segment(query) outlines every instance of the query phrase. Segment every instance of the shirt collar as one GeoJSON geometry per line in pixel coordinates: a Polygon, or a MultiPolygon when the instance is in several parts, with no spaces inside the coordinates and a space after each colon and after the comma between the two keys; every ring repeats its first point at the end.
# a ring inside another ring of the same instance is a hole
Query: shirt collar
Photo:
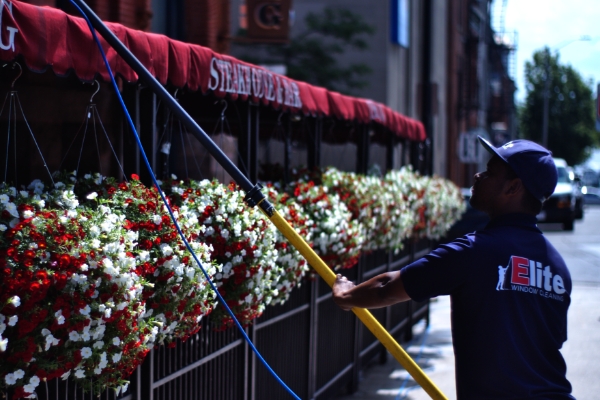
{"type": "Polygon", "coordinates": [[[498,216],[490,221],[487,225],[486,228],[498,227],[503,226],[514,226],[534,228],[539,231],[536,224],[537,222],[536,216],[530,214],[520,213],[511,213],[509,214],[505,214],[498,216]]]}

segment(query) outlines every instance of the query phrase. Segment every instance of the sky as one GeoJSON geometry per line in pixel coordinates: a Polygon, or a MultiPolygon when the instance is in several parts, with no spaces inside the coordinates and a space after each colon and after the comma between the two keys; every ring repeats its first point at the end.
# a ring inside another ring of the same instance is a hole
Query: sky
{"type": "Polygon", "coordinates": [[[560,54],[559,63],[564,64],[569,64],[582,75],[585,80],[593,79],[593,91],[595,96],[597,85],[600,81],[600,0],[494,0],[492,7],[492,25],[497,32],[500,25],[500,12],[503,3],[507,3],[504,9],[504,26],[506,31],[514,31],[518,33],[517,39],[516,62],[516,100],[519,104],[525,100],[524,73],[525,61],[531,61],[534,52],[548,46],[554,54],[557,50],[560,54]],[[592,41],[581,41],[575,40],[585,35],[591,37],[592,41]]]}

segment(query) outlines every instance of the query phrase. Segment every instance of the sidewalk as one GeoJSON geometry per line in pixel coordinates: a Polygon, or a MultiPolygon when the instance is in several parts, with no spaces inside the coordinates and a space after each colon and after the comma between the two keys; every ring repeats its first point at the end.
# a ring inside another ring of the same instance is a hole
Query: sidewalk
{"type": "MultiPolygon", "coordinates": [[[[594,400],[599,398],[600,388],[600,380],[598,374],[600,355],[600,285],[573,283],[572,302],[569,312],[568,339],[563,348],[562,352],[568,367],[567,376],[573,387],[573,395],[579,400],[594,400]]],[[[431,301],[431,322],[429,330],[424,330],[424,324],[420,323],[414,327],[414,339],[409,343],[401,343],[404,348],[449,400],[456,400],[454,381],[454,361],[450,329],[450,303],[448,295],[431,301]]],[[[357,392],[353,394],[336,398],[336,400],[425,400],[431,398],[414,381],[393,357],[389,356],[387,363],[373,366],[364,371],[357,392]]]]}
{"type": "MultiPolygon", "coordinates": [[[[451,400],[455,400],[454,365],[454,360],[450,327],[450,303],[448,295],[431,300],[430,326],[427,331],[423,320],[413,327],[413,340],[409,343],[400,343],[406,352],[412,357],[440,390],[451,400]]],[[[420,388],[412,378],[390,354],[386,363],[382,365],[374,365],[366,369],[363,373],[358,391],[354,394],[336,398],[336,400],[372,400],[377,399],[388,400],[425,400],[430,398],[424,390],[420,388]]]]}

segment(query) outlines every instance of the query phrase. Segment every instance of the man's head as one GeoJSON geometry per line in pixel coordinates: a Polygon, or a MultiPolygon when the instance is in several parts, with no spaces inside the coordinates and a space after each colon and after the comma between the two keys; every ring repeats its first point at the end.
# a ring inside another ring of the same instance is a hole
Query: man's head
{"type": "Polygon", "coordinates": [[[537,214],[541,208],[542,203],[553,193],[557,183],[557,171],[551,153],[543,147],[533,142],[525,140],[515,140],[497,148],[484,139],[479,137],[480,142],[493,156],[488,164],[488,168],[485,172],[476,174],[471,204],[475,207],[487,212],[492,216],[506,212],[525,212],[537,214]]]}

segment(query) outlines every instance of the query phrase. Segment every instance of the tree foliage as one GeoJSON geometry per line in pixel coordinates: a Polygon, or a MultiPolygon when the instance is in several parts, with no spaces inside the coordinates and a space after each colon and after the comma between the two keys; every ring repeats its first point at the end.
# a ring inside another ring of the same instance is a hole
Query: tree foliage
{"type": "Polygon", "coordinates": [[[577,71],[569,65],[561,65],[559,61],[559,54],[552,55],[547,48],[534,53],[531,61],[526,62],[525,69],[526,91],[526,101],[520,112],[520,125],[522,136],[528,139],[541,143],[542,138],[544,88],[546,73],[546,58],[548,54],[549,88],[548,147],[555,157],[564,158],[569,165],[576,165],[584,161],[589,155],[591,148],[600,143],[600,136],[595,130],[595,102],[592,95],[592,82],[586,82],[577,71]]]}
{"type": "Polygon", "coordinates": [[[370,67],[365,63],[354,63],[342,66],[338,62],[338,58],[349,48],[364,50],[369,47],[363,36],[372,34],[376,31],[371,25],[367,24],[361,16],[346,9],[332,8],[326,7],[318,14],[312,12],[307,14],[304,20],[305,26],[303,31],[291,38],[289,44],[283,45],[266,45],[266,57],[261,57],[246,55],[240,57],[250,62],[258,64],[285,64],[287,68],[287,75],[291,78],[314,84],[328,89],[350,94],[355,89],[365,88],[368,84],[367,75],[371,73],[370,67]]]}

